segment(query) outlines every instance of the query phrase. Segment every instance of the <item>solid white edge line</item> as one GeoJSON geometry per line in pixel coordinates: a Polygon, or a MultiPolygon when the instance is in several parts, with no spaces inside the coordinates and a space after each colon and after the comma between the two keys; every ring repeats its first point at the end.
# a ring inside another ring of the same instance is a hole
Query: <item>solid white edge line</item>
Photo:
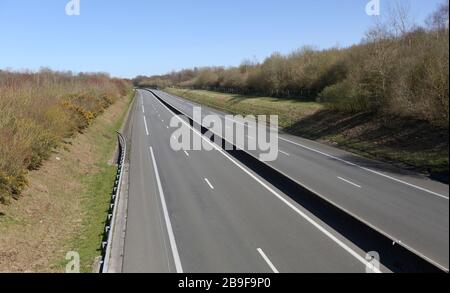
{"type": "Polygon", "coordinates": [[[352,182],[341,177],[337,176],[337,178],[347,183],[357,187],[359,188],[363,188],[361,186],[352,182]]]}
{"type": "Polygon", "coordinates": [[[406,185],[423,191],[448,200],[450,198],[440,194],[432,191],[422,187],[418,186],[415,185],[385,174],[365,167],[359,165],[329,154],[320,151],[295,142],[289,140],[281,137],[278,138],[282,140],[293,144],[299,146],[303,148],[317,153],[322,155],[339,161],[352,166],[357,167],[361,169],[377,175],[381,176],[406,185]]]}
{"type": "MultiPolygon", "coordinates": [[[[373,267],[365,258],[361,256],[356,252],[315,221],[278,193],[260,179],[253,174],[248,170],[242,166],[220,148],[207,139],[205,137],[189,124],[177,115],[157,98],[154,98],[160,103],[170,112],[181,121],[189,127],[198,135],[205,141],[227,158],[234,164],[250,176],[259,183],[265,188],[298,214],[308,222],[346,251],[367,267],[373,267]]],[[[379,269],[375,268],[374,271],[376,273],[382,273],[379,269]]]]}
{"type": "MultiPolygon", "coordinates": [[[[428,257],[422,253],[396,238],[377,227],[366,221],[360,217],[348,211],[339,205],[329,200],[324,196],[312,189],[302,183],[299,183],[310,191],[317,194],[322,198],[356,218],[370,227],[378,231],[382,234],[391,239],[396,243],[397,243],[414,253],[420,257],[433,264],[442,270],[448,272],[448,267],[447,267],[432,259],[428,257]]],[[[286,139],[279,137],[279,139],[289,142],[318,153],[328,157],[334,158],[347,164],[352,165],[358,167],[362,169],[393,180],[395,181],[399,180],[379,172],[369,169],[336,157],[327,154],[286,139]]],[[[399,182],[420,189],[422,188],[402,181],[400,179],[399,182]]],[[[438,194],[434,194],[447,200],[450,198],[438,194]]],[[[234,121],[235,123],[239,123],[247,127],[248,125],[235,120],[234,121]]],[[[428,190],[428,192],[434,193],[433,192],[428,190]]],[[[288,175],[284,175],[288,177],[288,175]]]]}
{"type": "Polygon", "coordinates": [[[257,250],[262,257],[274,273],[279,273],[279,271],[277,269],[270,260],[261,248],[257,248],[257,250]]]}
{"type": "Polygon", "coordinates": [[[183,273],[183,271],[180,259],[179,254],[174,235],[171,222],[168,211],[160,179],[158,169],[154,155],[151,145],[149,148],[156,177],[160,198],[164,216],[169,238],[171,248],[176,269],[177,273],[183,273]]]}
{"type": "Polygon", "coordinates": [[[143,117],[145,128],[146,134],[148,137],[149,133],[147,123],[146,118],[144,115],[143,117]]]}
{"type": "MultiPolygon", "coordinates": [[[[449,200],[449,197],[430,190],[399,179],[377,171],[359,165],[329,154],[323,152],[296,142],[290,140],[279,136],[279,139],[301,147],[308,150],[312,151],[327,157],[335,159],[349,165],[354,166],[371,173],[384,177],[397,182],[419,190],[426,192],[444,199],[449,200]]],[[[248,127],[248,125],[234,120],[234,122],[248,127]]],[[[191,102],[190,104],[195,107],[191,102]]],[[[222,115],[217,113],[215,114],[222,115]]]]}
{"type": "Polygon", "coordinates": [[[204,179],[211,189],[214,190],[214,187],[207,178],[204,178],[204,179]]]}
{"type": "MultiPolygon", "coordinates": [[[[368,226],[374,229],[389,238],[396,243],[397,243],[414,253],[420,257],[433,264],[442,270],[448,272],[448,267],[444,266],[438,262],[426,256],[422,253],[403,242],[399,240],[391,235],[387,233],[378,227],[373,225],[362,218],[349,211],[345,209],[341,206],[332,201],[328,200],[326,196],[323,195],[312,189],[303,183],[299,183],[303,186],[308,190],[316,194],[327,201],[351,215],[368,226]]],[[[286,139],[279,137],[280,139],[296,144],[296,143],[286,139]]],[[[358,165],[348,162],[348,164],[357,166],[358,165]]],[[[384,176],[384,174],[380,173],[381,176],[384,176]]],[[[235,121],[237,124],[241,122],[235,121]]],[[[153,93],[150,94],[154,96],[153,93]]],[[[326,156],[328,154],[323,154],[326,156]]],[[[312,149],[310,150],[317,151],[312,149]]],[[[240,123],[244,125],[246,124],[240,123]]],[[[288,177],[288,175],[284,175],[288,177]]]]}
{"type": "Polygon", "coordinates": [[[145,113],[144,104],[143,106],[142,104],[142,111],[144,115],[145,113]]]}

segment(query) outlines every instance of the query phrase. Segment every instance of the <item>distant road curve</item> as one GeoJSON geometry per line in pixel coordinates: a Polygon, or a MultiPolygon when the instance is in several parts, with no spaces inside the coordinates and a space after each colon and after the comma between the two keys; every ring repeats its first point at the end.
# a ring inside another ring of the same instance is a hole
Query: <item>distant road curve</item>
{"type": "MultiPolygon", "coordinates": [[[[397,243],[405,247],[444,270],[448,271],[449,261],[449,186],[385,164],[368,160],[344,151],[312,141],[285,134],[279,134],[279,140],[280,153],[276,161],[267,163],[272,167],[303,186],[387,236],[397,243]]],[[[152,90],[159,97],[183,113],[192,117],[194,106],[202,106],[202,116],[216,114],[223,118],[226,113],[198,104],[162,91],[152,90]]],[[[247,151],[258,158],[258,151],[247,151]]]]}
{"type": "Polygon", "coordinates": [[[383,266],[373,268],[366,258],[367,253],[337,232],[262,178],[216,146],[213,151],[175,151],[169,146],[173,131],[168,124],[175,114],[148,91],[139,90],[132,114],[132,124],[127,225],[125,239],[122,272],[221,272],[226,273],[341,272],[363,273],[368,270],[372,272],[390,272],[383,266]]]}

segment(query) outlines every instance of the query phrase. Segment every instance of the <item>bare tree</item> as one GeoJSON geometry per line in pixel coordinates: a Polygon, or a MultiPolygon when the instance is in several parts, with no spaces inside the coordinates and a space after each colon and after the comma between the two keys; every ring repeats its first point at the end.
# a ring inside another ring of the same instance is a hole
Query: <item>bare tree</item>
{"type": "Polygon", "coordinates": [[[409,2],[403,2],[395,1],[392,6],[389,7],[388,11],[389,23],[393,33],[397,38],[406,34],[412,30],[414,26],[414,21],[411,19],[410,14],[411,7],[409,2]]]}
{"type": "Polygon", "coordinates": [[[429,17],[426,21],[427,26],[432,30],[440,31],[449,29],[449,4],[446,0],[444,3],[440,4],[437,10],[431,15],[429,17]]]}

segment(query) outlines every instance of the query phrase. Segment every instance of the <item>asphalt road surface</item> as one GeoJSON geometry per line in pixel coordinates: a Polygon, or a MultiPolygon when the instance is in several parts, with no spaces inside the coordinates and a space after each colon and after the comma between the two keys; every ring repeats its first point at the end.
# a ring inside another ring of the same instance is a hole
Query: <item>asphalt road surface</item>
{"type": "MultiPolygon", "coordinates": [[[[448,271],[449,263],[449,186],[377,161],[368,160],[341,150],[305,139],[285,134],[279,134],[279,155],[277,160],[266,163],[313,192],[387,236],[394,241],[402,245],[441,268],[448,271]]],[[[161,98],[185,114],[191,116],[193,111],[193,107],[200,105],[179,97],[160,91],[153,91],[161,98]]],[[[203,116],[214,114],[224,117],[225,113],[201,105],[203,116]]],[[[260,153],[257,149],[249,152],[258,157],[260,153]]]]}
{"type": "MultiPolygon", "coordinates": [[[[133,121],[130,166],[130,181],[128,205],[128,218],[124,249],[123,272],[365,272],[370,265],[365,258],[367,253],[262,178],[217,147],[210,151],[173,151],[170,145],[174,130],[168,125],[175,114],[148,91],[139,90],[132,114],[133,121]]],[[[419,177],[401,173],[330,147],[282,134],[279,143],[280,154],[277,160],[268,164],[358,218],[387,235],[444,269],[448,268],[449,226],[448,186],[419,177]]],[[[162,92],[155,93],[183,113],[191,114],[194,103],[162,92]]],[[[224,114],[203,106],[204,114],[224,114]]],[[[387,272],[387,268],[381,266],[378,271],[387,272]]]]}

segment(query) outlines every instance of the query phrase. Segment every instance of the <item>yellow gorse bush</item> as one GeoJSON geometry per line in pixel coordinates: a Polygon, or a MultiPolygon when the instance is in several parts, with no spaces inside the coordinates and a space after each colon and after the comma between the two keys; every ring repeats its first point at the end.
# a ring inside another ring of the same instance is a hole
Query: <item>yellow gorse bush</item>
{"type": "Polygon", "coordinates": [[[75,75],[69,72],[55,72],[44,69],[37,73],[0,71],[0,203],[5,203],[11,198],[17,198],[26,185],[26,175],[28,170],[34,170],[40,167],[45,160],[49,158],[51,151],[76,132],[80,132],[91,124],[96,117],[100,114],[118,98],[127,94],[130,89],[130,83],[124,80],[112,78],[104,74],[81,74],[75,75]]]}

